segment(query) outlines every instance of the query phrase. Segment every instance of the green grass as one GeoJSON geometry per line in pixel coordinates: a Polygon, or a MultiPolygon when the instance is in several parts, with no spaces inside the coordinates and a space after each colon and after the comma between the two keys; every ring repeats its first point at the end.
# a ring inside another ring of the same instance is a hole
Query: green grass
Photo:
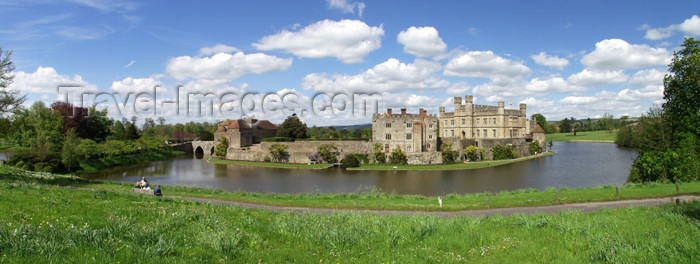
{"type": "Polygon", "coordinates": [[[515,159],[507,160],[486,161],[478,162],[459,163],[449,164],[421,165],[405,165],[383,164],[363,164],[357,168],[347,168],[350,170],[451,170],[470,169],[474,169],[500,165],[523,161],[546,156],[555,154],[557,152],[549,152],[535,156],[533,155],[515,159]]]}
{"type": "Polygon", "coordinates": [[[379,215],[371,213],[336,213],[320,214],[256,210],[107,190],[92,190],[74,189],[23,181],[0,180],[0,263],[323,263],[575,263],[608,262],[691,263],[700,259],[700,202],[654,207],[607,209],[588,214],[577,211],[568,211],[555,214],[444,218],[418,215],[379,215]]]}
{"type": "Polygon", "coordinates": [[[613,143],[618,130],[614,130],[611,134],[607,131],[595,131],[577,132],[575,137],[572,133],[562,133],[546,134],[546,141],[581,141],[600,142],[613,143]]]}
{"type": "MultiPolygon", "coordinates": [[[[601,187],[573,189],[563,188],[557,191],[553,187],[543,191],[527,189],[495,193],[457,194],[450,194],[442,197],[444,207],[439,207],[437,197],[429,197],[418,195],[400,195],[373,190],[359,190],[353,193],[307,193],[285,194],[246,192],[241,191],[229,192],[221,190],[191,187],[171,186],[163,186],[163,194],[169,195],[215,199],[287,207],[333,208],[340,209],[397,210],[434,211],[451,211],[548,205],[617,200],[616,187],[607,185],[601,187]],[[555,191],[560,201],[555,201],[555,191]]],[[[132,187],[131,183],[121,183],[79,179],[64,175],[31,172],[7,166],[0,166],[0,179],[25,182],[29,181],[39,183],[114,191],[130,192],[132,187]]],[[[674,184],[651,183],[647,184],[630,184],[620,187],[620,199],[632,199],[673,196],[680,194],[700,194],[700,182],[680,183],[680,189],[678,193],[674,184]]]]}
{"type": "Polygon", "coordinates": [[[0,145],[0,150],[16,151],[21,150],[25,150],[30,148],[22,146],[17,145],[1,144],[0,145]]]}
{"type": "Polygon", "coordinates": [[[278,168],[299,168],[320,169],[327,168],[333,165],[329,164],[298,164],[284,163],[262,162],[242,161],[226,160],[213,157],[208,160],[208,162],[220,164],[244,165],[249,166],[271,167],[278,168]]]}

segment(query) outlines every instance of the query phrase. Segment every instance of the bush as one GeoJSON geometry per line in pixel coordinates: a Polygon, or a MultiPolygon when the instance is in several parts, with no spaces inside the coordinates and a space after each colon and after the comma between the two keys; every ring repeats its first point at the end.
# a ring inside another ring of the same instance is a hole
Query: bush
{"type": "Polygon", "coordinates": [[[216,156],[225,158],[227,153],[227,148],[228,150],[229,143],[227,138],[222,136],[220,140],[220,143],[216,144],[215,148],[215,152],[216,156]]]}
{"type": "Polygon", "coordinates": [[[328,163],[333,163],[337,162],[337,147],[333,144],[324,144],[318,147],[318,151],[323,160],[328,163]]]}
{"type": "Polygon", "coordinates": [[[364,164],[369,164],[369,155],[367,154],[352,154],[355,156],[364,164]]]}
{"type": "Polygon", "coordinates": [[[271,160],[272,160],[270,156],[264,156],[264,159],[263,157],[264,162],[271,162],[271,160]]]}
{"type": "Polygon", "coordinates": [[[373,156],[376,162],[382,164],[386,162],[386,155],[383,150],[382,145],[378,143],[374,143],[376,144],[373,144],[373,156]]]}
{"type": "Polygon", "coordinates": [[[277,144],[272,144],[269,148],[270,154],[272,159],[276,162],[280,162],[287,159],[289,155],[288,151],[288,147],[287,145],[277,144]]]}
{"type": "Polygon", "coordinates": [[[529,144],[529,149],[530,155],[534,155],[536,153],[541,153],[542,151],[540,147],[540,145],[539,141],[535,140],[529,144]]]}
{"type": "Polygon", "coordinates": [[[477,147],[472,145],[465,147],[465,158],[470,161],[476,161],[479,157],[478,153],[477,152],[477,147]]]}
{"type": "Polygon", "coordinates": [[[202,131],[199,138],[202,141],[213,141],[214,139],[214,134],[208,131],[202,131]]]}
{"type": "Polygon", "coordinates": [[[458,157],[458,152],[453,150],[452,149],[452,144],[450,143],[444,143],[441,145],[441,149],[442,159],[443,164],[450,164],[455,163],[455,162],[458,157]]]}
{"type": "Polygon", "coordinates": [[[354,154],[348,154],[343,160],[341,164],[341,167],[346,168],[360,167],[360,159],[354,154]]]}
{"type": "Polygon", "coordinates": [[[621,147],[632,147],[632,148],[636,147],[636,142],[634,133],[633,128],[632,126],[625,126],[619,129],[615,139],[615,144],[616,144],[621,147]]]}
{"type": "Polygon", "coordinates": [[[495,160],[512,159],[517,158],[517,154],[512,145],[505,146],[501,146],[499,145],[492,148],[493,156],[493,160],[495,160]]]}
{"type": "Polygon", "coordinates": [[[406,164],[407,162],[407,157],[405,153],[397,146],[391,153],[389,159],[390,163],[393,164],[406,164]]]}

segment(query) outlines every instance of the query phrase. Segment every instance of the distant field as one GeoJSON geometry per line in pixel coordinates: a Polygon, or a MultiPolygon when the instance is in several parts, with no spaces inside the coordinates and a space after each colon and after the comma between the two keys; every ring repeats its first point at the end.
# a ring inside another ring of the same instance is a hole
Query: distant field
{"type": "Polygon", "coordinates": [[[578,132],[575,137],[573,133],[562,133],[546,134],[546,141],[581,141],[602,142],[606,142],[613,143],[618,130],[614,130],[612,133],[605,131],[594,131],[578,132]]]}

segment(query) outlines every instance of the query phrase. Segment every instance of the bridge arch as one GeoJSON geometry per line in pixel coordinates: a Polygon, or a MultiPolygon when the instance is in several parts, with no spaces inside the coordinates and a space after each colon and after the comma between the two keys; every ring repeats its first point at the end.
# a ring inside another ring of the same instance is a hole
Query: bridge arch
{"type": "Polygon", "coordinates": [[[194,158],[196,159],[200,159],[204,158],[204,151],[202,147],[201,146],[197,146],[194,152],[194,158]]]}

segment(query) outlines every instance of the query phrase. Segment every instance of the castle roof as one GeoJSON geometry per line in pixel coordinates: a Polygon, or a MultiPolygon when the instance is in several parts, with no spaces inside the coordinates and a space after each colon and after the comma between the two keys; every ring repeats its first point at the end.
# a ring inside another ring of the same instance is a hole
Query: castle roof
{"type": "Polygon", "coordinates": [[[241,119],[233,120],[227,119],[219,124],[219,129],[218,127],[217,132],[224,132],[229,129],[248,129],[252,128],[248,125],[248,123],[241,119]]]}
{"type": "Polygon", "coordinates": [[[534,133],[545,133],[545,132],[538,124],[535,129],[531,132],[534,133]]]}
{"type": "Polygon", "coordinates": [[[253,124],[253,126],[259,129],[272,130],[274,130],[278,128],[278,127],[269,121],[267,120],[259,120],[259,121],[253,124]]]}

